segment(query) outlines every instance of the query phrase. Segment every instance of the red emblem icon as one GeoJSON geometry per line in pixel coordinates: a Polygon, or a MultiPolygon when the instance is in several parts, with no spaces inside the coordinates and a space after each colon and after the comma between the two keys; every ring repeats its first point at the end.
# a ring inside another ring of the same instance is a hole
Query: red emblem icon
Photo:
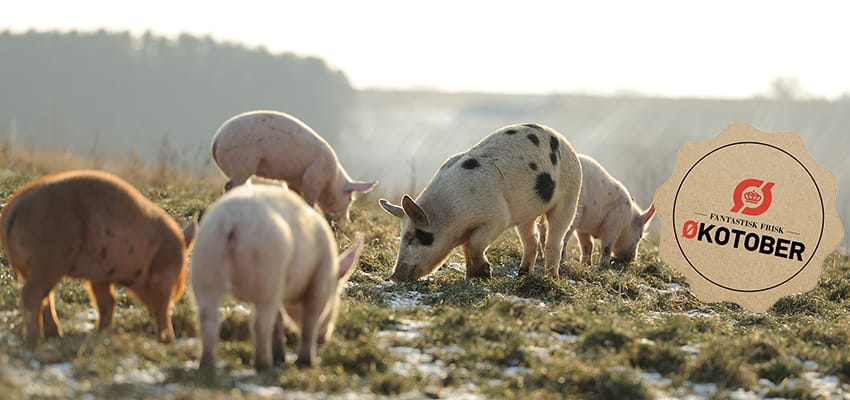
{"type": "Polygon", "coordinates": [[[736,187],[733,193],[733,203],[732,212],[739,212],[746,215],[755,216],[763,214],[770,207],[772,199],[772,194],[771,190],[775,183],[773,182],[765,182],[759,179],[751,179],[742,180],[736,187]],[[761,195],[758,190],[755,190],[760,188],[761,195]]]}

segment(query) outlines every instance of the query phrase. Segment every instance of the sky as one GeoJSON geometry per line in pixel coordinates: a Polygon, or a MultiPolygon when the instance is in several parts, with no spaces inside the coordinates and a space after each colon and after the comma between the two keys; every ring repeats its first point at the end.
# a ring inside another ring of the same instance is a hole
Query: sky
{"type": "Polygon", "coordinates": [[[86,0],[1,0],[0,5],[0,29],[17,32],[29,30],[115,30],[141,34],[147,30],[172,37],[184,32],[266,49],[319,57],[335,68],[343,70],[356,88],[431,89],[458,91],[538,93],[641,94],[675,97],[708,97],[739,98],[768,94],[775,79],[795,80],[808,96],[830,98],[850,95],[850,52],[847,48],[850,37],[850,3],[841,1],[759,1],[755,0],[671,1],[441,0],[419,1],[386,0],[214,1],[146,0],[142,1],[86,0]]]}

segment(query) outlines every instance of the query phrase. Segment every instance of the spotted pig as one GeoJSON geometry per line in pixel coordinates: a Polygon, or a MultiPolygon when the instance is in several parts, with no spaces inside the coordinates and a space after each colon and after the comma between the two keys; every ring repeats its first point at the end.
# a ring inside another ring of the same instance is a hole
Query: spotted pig
{"type": "Polygon", "coordinates": [[[311,207],[315,204],[330,218],[347,217],[354,192],[369,192],[378,182],[363,182],[352,180],[339,162],[333,148],[308,125],[291,115],[274,111],[253,111],[237,115],[226,121],[217,131],[212,142],[212,156],[220,169],[229,179],[225,186],[225,191],[245,183],[252,175],[286,181],[290,189],[298,192],[311,207]]]}
{"type": "MultiPolygon", "coordinates": [[[[548,235],[561,237],[572,222],[576,210],[581,183],[580,164],[570,143],[554,129],[536,124],[518,124],[504,127],[491,133],[467,151],[450,157],[440,168],[416,200],[404,194],[401,205],[395,205],[382,198],[378,201],[385,210],[403,220],[399,252],[391,279],[399,281],[412,281],[433,272],[447,257],[453,248],[462,245],[466,262],[466,277],[491,277],[491,267],[485,255],[486,248],[507,228],[515,227],[524,248],[518,272],[522,274],[532,273],[537,255],[535,219],[542,214],[548,222],[548,235]]],[[[553,241],[544,248],[545,272],[557,278],[562,245],[560,241],[553,241]]]]}
{"type": "Polygon", "coordinates": [[[86,280],[91,303],[98,309],[98,329],[103,330],[112,323],[115,303],[113,288],[116,284],[127,288],[153,313],[159,340],[173,341],[174,333],[169,315],[172,306],[183,292],[187,269],[185,262],[194,234],[194,223],[190,223],[182,232],[171,217],[127,183],[108,173],[89,170],[78,170],[49,175],[25,185],[13,195],[4,208],[0,222],[2,229],[2,246],[11,266],[23,283],[21,292],[25,337],[33,345],[43,336],[62,336],[62,331],[55,312],[53,288],[64,276],[86,280]]]}

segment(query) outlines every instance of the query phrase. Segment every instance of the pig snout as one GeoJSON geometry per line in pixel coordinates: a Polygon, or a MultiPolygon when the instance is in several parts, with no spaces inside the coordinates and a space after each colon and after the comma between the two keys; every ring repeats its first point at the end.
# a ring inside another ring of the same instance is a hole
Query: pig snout
{"type": "Polygon", "coordinates": [[[416,280],[419,278],[419,274],[417,274],[418,266],[409,264],[397,264],[394,269],[393,273],[388,279],[395,282],[411,282],[416,280]]]}
{"type": "Polygon", "coordinates": [[[633,261],[635,259],[637,250],[629,251],[631,252],[616,253],[613,255],[613,259],[618,262],[625,263],[629,263],[633,261]]]}

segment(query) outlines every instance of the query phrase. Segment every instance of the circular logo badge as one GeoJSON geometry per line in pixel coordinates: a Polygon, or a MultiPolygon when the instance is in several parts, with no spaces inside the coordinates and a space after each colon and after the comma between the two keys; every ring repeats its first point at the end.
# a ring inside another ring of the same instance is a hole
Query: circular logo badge
{"type": "Polygon", "coordinates": [[[696,295],[707,301],[732,301],[758,311],[766,310],[775,300],[784,295],[813,288],[820,273],[823,259],[840,242],[843,232],[834,205],[838,182],[831,172],[813,161],[797,135],[764,133],[744,124],[734,124],[712,141],[686,145],[682,150],[673,177],[656,193],[655,200],[662,226],[661,256],[687,276],[696,295]]]}

